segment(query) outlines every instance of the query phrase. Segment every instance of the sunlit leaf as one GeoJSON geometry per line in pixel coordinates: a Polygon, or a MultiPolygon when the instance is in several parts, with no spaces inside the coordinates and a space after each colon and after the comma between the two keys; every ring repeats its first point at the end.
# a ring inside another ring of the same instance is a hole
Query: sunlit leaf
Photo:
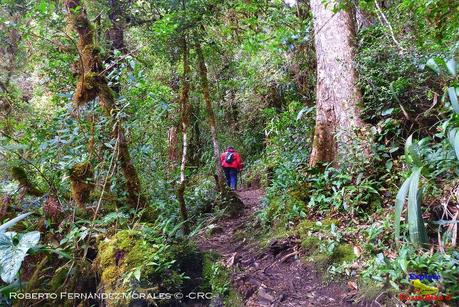
{"type": "Polygon", "coordinates": [[[451,104],[453,108],[457,115],[458,113],[459,115],[459,104],[456,91],[454,87],[449,87],[448,89],[448,93],[451,104]]]}
{"type": "Polygon", "coordinates": [[[396,196],[395,213],[395,239],[398,240],[400,236],[400,225],[401,213],[403,208],[410,184],[411,178],[413,177],[409,176],[402,185],[396,196]]]}
{"type": "Polygon", "coordinates": [[[421,173],[422,167],[420,168],[415,168],[411,177],[409,189],[408,200],[408,222],[410,239],[412,243],[418,244],[427,243],[427,237],[422,216],[420,205],[420,195],[418,187],[421,173]]]}
{"type": "Polygon", "coordinates": [[[452,76],[456,76],[457,74],[457,69],[456,62],[454,58],[452,58],[446,62],[446,65],[449,72],[452,76]]]}

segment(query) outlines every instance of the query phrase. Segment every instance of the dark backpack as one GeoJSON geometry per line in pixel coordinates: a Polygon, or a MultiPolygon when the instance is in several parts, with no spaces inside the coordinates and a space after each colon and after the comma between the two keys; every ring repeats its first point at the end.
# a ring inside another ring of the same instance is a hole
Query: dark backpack
{"type": "Polygon", "coordinates": [[[231,163],[235,160],[234,153],[235,152],[227,152],[225,158],[225,162],[227,163],[231,163]]]}

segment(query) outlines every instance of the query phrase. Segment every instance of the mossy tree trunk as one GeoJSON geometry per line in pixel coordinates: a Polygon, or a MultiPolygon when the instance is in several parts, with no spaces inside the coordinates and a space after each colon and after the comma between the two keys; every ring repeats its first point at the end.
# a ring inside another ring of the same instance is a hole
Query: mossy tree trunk
{"type": "Polygon", "coordinates": [[[189,117],[191,109],[189,102],[190,80],[189,51],[186,39],[186,37],[182,37],[183,65],[183,73],[181,85],[180,103],[181,111],[181,120],[182,142],[182,156],[180,170],[180,179],[177,191],[177,195],[179,203],[181,217],[184,223],[183,226],[184,233],[188,234],[189,232],[188,214],[185,201],[184,194],[186,186],[186,173],[185,175],[187,161],[188,139],[188,134],[189,117]]]}
{"type": "Polygon", "coordinates": [[[310,4],[314,19],[314,28],[317,65],[316,102],[316,123],[312,151],[310,159],[310,165],[315,165],[322,162],[333,162],[339,165],[341,159],[347,154],[348,146],[355,146],[349,143],[355,141],[363,127],[358,106],[362,100],[362,96],[357,84],[358,78],[353,62],[355,53],[354,48],[354,25],[352,16],[348,11],[342,10],[336,13],[332,11],[335,1],[328,2],[326,8],[321,0],[312,0],[310,4]]]}
{"type": "Polygon", "coordinates": [[[198,60],[199,72],[202,91],[204,100],[206,107],[207,115],[210,128],[211,136],[212,140],[215,165],[217,177],[217,181],[218,187],[220,192],[223,192],[224,186],[224,179],[222,169],[220,165],[220,153],[217,135],[217,128],[215,114],[213,110],[212,104],[210,96],[207,66],[206,65],[204,56],[201,47],[197,42],[196,49],[198,60]]]}
{"type": "Polygon", "coordinates": [[[86,103],[98,97],[102,108],[112,124],[113,129],[112,136],[117,140],[118,148],[118,159],[125,178],[128,195],[127,200],[129,206],[135,208],[144,206],[145,200],[141,192],[140,180],[131,160],[128,147],[128,143],[122,123],[117,118],[117,109],[113,92],[109,87],[106,79],[102,73],[102,62],[99,55],[99,49],[94,46],[94,27],[90,22],[86,13],[79,0],[70,0],[65,3],[68,10],[70,25],[78,34],[78,50],[80,58],[79,62],[80,70],[77,86],[73,99],[77,107],[86,103]]]}

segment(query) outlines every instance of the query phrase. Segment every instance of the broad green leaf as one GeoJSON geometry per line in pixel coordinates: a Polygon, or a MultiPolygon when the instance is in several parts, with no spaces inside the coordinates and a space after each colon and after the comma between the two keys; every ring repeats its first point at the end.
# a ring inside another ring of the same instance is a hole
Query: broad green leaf
{"type": "Polygon", "coordinates": [[[13,282],[29,249],[37,245],[39,241],[40,235],[39,231],[34,231],[18,235],[18,242],[16,243],[14,239],[16,236],[15,232],[0,233],[0,276],[3,281],[9,283],[13,282]]]}
{"type": "Polygon", "coordinates": [[[137,267],[134,273],[134,277],[139,281],[140,281],[141,273],[141,268],[139,267],[137,267]]]}
{"type": "Polygon", "coordinates": [[[428,67],[434,71],[438,74],[440,74],[440,68],[436,62],[434,58],[431,58],[427,61],[426,66],[428,67]]]}
{"type": "Polygon", "coordinates": [[[389,282],[392,286],[393,287],[398,291],[400,291],[400,289],[399,285],[392,280],[389,280],[389,282]]]}
{"type": "Polygon", "coordinates": [[[454,87],[449,87],[448,89],[448,93],[450,100],[451,104],[453,108],[457,115],[458,113],[459,115],[459,104],[456,91],[454,87]]]}
{"type": "Polygon", "coordinates": [[[37,9],[42,13],[46,13],[47,9],[47,1],[43,1],[43,0],[38,4],[37,9]]]}
{"type": "Polygon", "coordinates": [[[395,213],[395,240],[398,240],[400,236],[400,224],[401,214],[406,197],[407,196],[410,183],[412,176],[409,176],[402,185],[396,196],[395,213]]]}
{"type": "Polygon", "coordinates": [[[427,237],[422,216],[420,205],[420,195],[418,188],[422,167],[418,168],[415,168],[411,177],[408,196],[408,222],[410,239],[412,243],[417,244],[427,243],[427,237]]]}
{"type": "Polygon", "coordinates": [[[391,115],[393,113],[394,109],[395,108],[388,108],[390,109],[383,110],[381,114],[382,116],[391,115]]]}
{"type": "Polygon", "coordinates": [[[412,137],[414,135],[410,135],[407,139],[405,145],[405,157],[408,164],[413,164],[417,166],[421,166],[421,156],[418,144],[417,142],[413,142],[412,137]]]}
{"type": "Polygon", "coordinates": [[[408,157],[409,155],[409,148],[412,144],[412,139],[413,135],[412,134],[406,139],[405,146],[405,156],[408,157]]]}
{"type": "Polygon", "coordinates": [[[455,77],[457,75],[456,62],[454,58],[452,58],[446,62],[446,65],[448,70],[451,75],[455,77]]]}
{"type": "Polygon", "coordinates": [[[404,258],[399,258],[398,262],[400,266],[403,271],[403,272],[407,273],[408,265],[408,261],[404,258]]]}
{"type": "Polygon", "coordinates": [[[448,134],[448,138],[455,151],[456,156],[459,161],[459,136],[458,129],[456,128],[453,129],[451,129],[448,134]]]}

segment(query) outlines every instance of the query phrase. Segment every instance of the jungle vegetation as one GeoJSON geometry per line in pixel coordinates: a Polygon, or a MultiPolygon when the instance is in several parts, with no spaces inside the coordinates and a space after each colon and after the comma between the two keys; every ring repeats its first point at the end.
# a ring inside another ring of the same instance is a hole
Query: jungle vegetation
{"type": "MultiPolygon", "coordinates": [[[[102,302],[77,298],[13,299],[9,293],[106,293],[211,291],[232,307],[238,293],[232,289],[230,275],[217,259],[198,248],[195,238],[209,231],[214,222],[234,217],[244,207],[238,195],[226,187],[219,156],[229,145],[237,148],[245,162],[240,190],[261,189],[264,195],[247,230],[259,242],[261,251],[274,239],[297,238],[301,261],[318,264],[325,280],[339,281],[356,293],[352,305],[376,302],[390,306],[401,302],[398,294],[413,290],[408,274],[440,274],[439,293],[459,300],[458,218],[459,214],[459,2],[451,0],[79,0],[0,0],[0,268],[2,305],[97,306],[102,302]]],[[[188,301],[160,299],[147,304],[165,306],[193,306],[188,301]]],[[[112,306],[128,306],[130,300],[107,302],[112,306]]],[[[217,302],[203,299],[203,307],[217,302]]]]}

